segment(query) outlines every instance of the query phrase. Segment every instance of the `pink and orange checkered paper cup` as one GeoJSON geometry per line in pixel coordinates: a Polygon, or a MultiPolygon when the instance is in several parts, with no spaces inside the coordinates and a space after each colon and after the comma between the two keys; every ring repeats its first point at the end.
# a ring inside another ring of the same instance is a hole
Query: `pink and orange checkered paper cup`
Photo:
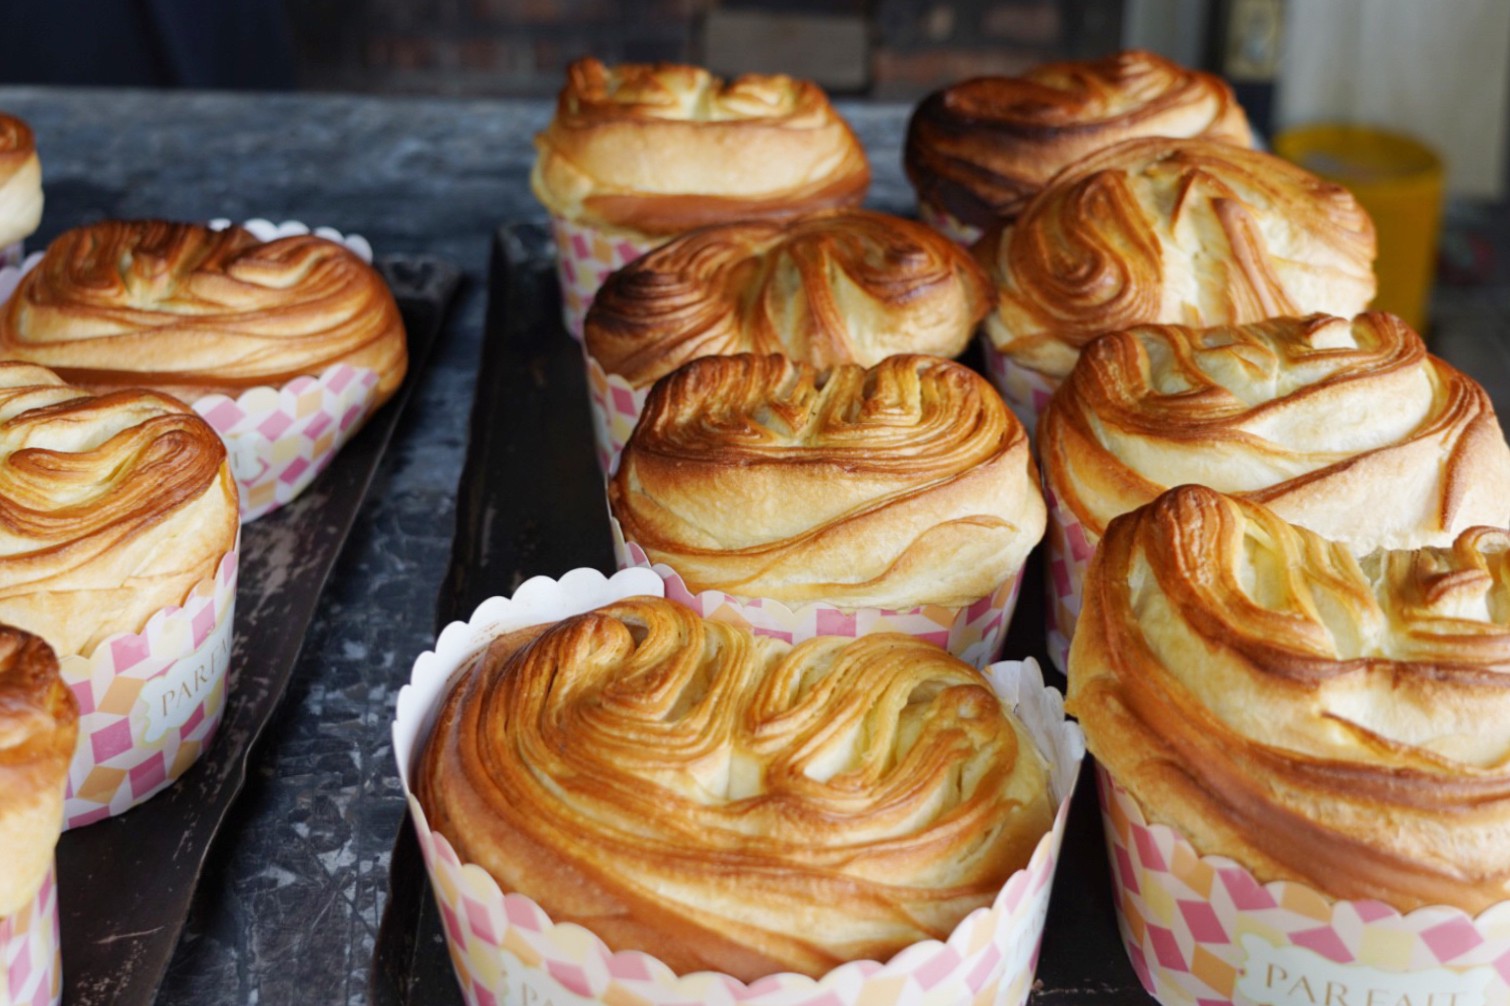
{"type": "MultiPolygon", "coordinates": [[[[242,522],[250,522],[292,501],[314,480],[373,410],[379,375],[371,370],[337,363],[316,376],[301,376],[279,387],[261,386],[243,390],[234,398],[219,394],[208,395],[188,404],[215,429],[225,443],[240,497],[242,522]]],[[[373,256],[370,244],[361,235],[344,235],[330,228],[311,228],[299,222],[274,223],[255,218],[241,225],[262,241],[308,232],[342,244],[370,264],[373,256]]],[[[0,303],[9,297],[21,279],[42,257],[34,252],[17,268],[0,268],[0,303]]],[[[229,226],[230,221],[221,218],[208,223],[214,230],[229,226]]]]}
{"type": "Polygon", "coordinates": [[[583,349],[590,403],[593,415],[596,455],[605,477],[611,476],[617,467],[619,458],[642,413],[651,387],[636,389],[620,376],[606,373],[598,362],[583,349]]]}
{"type": "Polygon", "coordinates": [[[153,615],[139,633],[121,633],[104,640],[89,655],[71,654],[60,658],[60,675],[77,699],[79,710],[79,743],[70,767],[65,802],[66,828],[83,826],[121,813],[157,794],[179,778],[210,744],[225,712],[239,552],[235,549],[221,558],[214,580],[191,593],[181,607],[164,608],[153,615]]]}
{"type": "Polygon", "coordinates": [[[54,872],[50,871],[30,904],[9,917],[0,918],[0,1006],[57,1006],[62,1000],[62,979],[57,890],[54,872]]]}
{"type": "Polygon", "coordinates": [[[656,247],[667,238],[611,233],[552,214],[551,227],[556,249],[557,270],[563,306],[563,323],[573,339],[582,342],[585,317],[597,292],[609,275],[656,247]]]}
{"type": "Polygon", "coordinates": [[[1027,867],[1012,876],[992,904],[967,916],[945,941],[926,941],[907,947],[888,962],[852,961],[819,978],[777,973],[749,985],[729,975],[707,972],[679,976],[657,958],[643,952],[611,952],[592,932],[573,924],[555,924],[531,898],[503,892],[479,866],[461,863],[448,841],[430,828],[412,789],[411,775],[449,686],[494,637],[515,629],[557,620],[633,595],[662,595],[661,579],[646,569],[628,569],[607,578],[593,570],[574,570],[558,582],[539,577],[526,582],[512,598],[492,598],[479,607],[469,622],[446,627],[433,650],[420,655],[399,698],[393,734],[395,754],[464,1000],[474,1006],[543,1004],[621,1006],[881,1006],[954,1006],[963,1002],[1020,1006],[1030,991],[1068,807],[1085,747],[1078,726],[1065,720],[1061,695],[1044,685],[1036,663],[1001,662],[984,672],[1004,702],[1011,705],[1050,765],[1054,795],[1060,802],[1053,829],[1038,843],[1027,867]]]}
{"type": "Polygon", "coordinates": [[[988,377],[1016,416],[1022,423],[1030,438],[1034,436],[1038,419],[1056,390],[1058,383],[1043,373],[1021,365],[997,349],[987,334],[982,333],[980,340],[988,377]]]}
{"type": "Polygon", "coordinates": [[[1061,672],[1068,673],[1067,656],[1081,609],[1085,574],[1100,537],[1087,529],[1046,484],[1045,496],[1048,506],[1046,583],[1047,645],[1050,659],[1061,672]]]}
{"type": "Polygon", "coordinates": [[[663,563],[653,563],[639,544],[625,540],[618,520],[610,518],[616,558],[620,568],[648,568],[665,581],[665,596],[691,608],[704,618],[745,626],[755,633],[797,643],[820,635],[853,638],[877,632],[898,632],[928,640],[981,669],[996,659],[1016,605],[1021,583],[1021,569],[1014,573],[988,595],[961,609],[931,604],[904,610],[873,608],[844,608],[819,601],[793,608],[775,600],[737,596],[717,590],[693,591],[673,568],[663,563]]]}
{"type": "Polygon", "coordinates": [[[1131,961],[1145,988],[1166,1006],[1505,1006],[1510,1003],[1510,902],[1501,902],[1475,917],[1452,907],[1430,907],[1403,914],[1377,900],[1334,900],[1299,882],[1260,883],[1245,867],[1225,857],[1203,856],[1177,831],[1162,825],[1149,825],[1138,802],[1098,766],[1098,784],[1120,930],[1131,961]]]}
{"type": "Polygon", "coordinates": [[[923,222],[955,242],[967,248],[975,244],[984,235],[984,229],[961,221],[947,210],[921,198],[917,204],[918,216],[923,222]]]}

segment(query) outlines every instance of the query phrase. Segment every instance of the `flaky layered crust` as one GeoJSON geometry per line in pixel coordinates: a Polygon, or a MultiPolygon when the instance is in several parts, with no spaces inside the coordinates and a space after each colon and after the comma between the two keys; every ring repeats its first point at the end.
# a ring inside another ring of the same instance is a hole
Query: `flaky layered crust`
{"type": "Polygon", "coordinates": [[[904,169],[921,199],[947,210],[963,222],[984,228],[999,220],[1014,220],[1028,202],[1061,168],[1100,149],[1133,137],[1197,137],[1249,147],[1253,144],[1249,125],[1229,86],[1216,75],[1186,69],[1155,54],[1134,49],[1095,60],[1055,62],[1037,67],[1020,77],[986,77],[967,80],[931,94],[921,102],[909,121],[904,156],[904,169]]]}
{"type": "Polygon", "coordinates": [[[1350,316],[1364,309],[1375,293],[1375,232],[1369,216],[1346,190],[1271,155],[1213,141],[1152,138],[1127,141],[1072,164],[1053,179],[1013,225],[986,234],[974,249],[998,290],[997,302],[985,325],[994,345],[1013,360],[1057,380],[1069,372],[1081,348],[1095,336],[1139,324],[1220,325],[1320,312],[1350,316]]]}
{"type": "Polygon", "coordinates": [[[92,388],[148,387],[189,400],[215,392],[235,395],[240,389],[262,385],[278,386],[300,376],[315,376],[338,362],[374,370],[380,377],[374,393],[381,404],[399,387],[407,365],[405,332],[395,302],[380,274],[339,243],[311,235],[291,236],[264,243],[239,226],[216,231],[200,225],[157,221],[105,221],[68,231],[55,240],[0,312],[0,356],[49,366],[69,381],[92,388]]]}
{"type": "Polygon", "coordinates": [[[47,640],[59,654],[87,653],[112,633],[140,631],[150,616],[164,607],[180,605],[197,585],[211,581],[222,556],[233,548],[239,526],[238,498],[221,440],[203,420],[175,399],[154,392],[124,391],[98,395],[66,385],[43,367],[0,362],[0,623],[18,626],[47,640]]]}
{"type": "Polygon", "coordinates": [[[40,223],[43,207],[41,168],[32,131],[24,121],[0,113],[0,249],[30,236],[40,223]]]}
{"type": "Polygon", "coordinates": [[[650,235],[671,235],[701,226],[754,217],[781,218],[831,207],[857,205],[863,198],[871,177],[862,146],[817,85],[782,75],[746,75],[726,82],[697,67],[668,64],[626,64],[610,69],[594,58],[584,58],[571,65],[551,123],[536,139],[537,158],[531,180],[536,197],[554,214],[589,225],[650,235]]]}
{"type": "Polygon", "coordinates": [[[1045,512],[1025,432],[985,380],[962,365],[932,357],[894,356],[868,369],[846,364],[824,375],[783,357],[742,355],[697,359],[656,384],[609,487],[610,506],[628,540],[638,543],[654,561],[667,563],[696,591],[710,589],[793,604],[820,600],[837,606],[903,609],[925,604],[961,607],[984,597],[1017,572],[1044,530],[1045,512]]]}
{"type": "Polygon", "coordinates": [[[1091,344],[1040,420],[1039,445],[1047,486],[1088,531],[1099,536],[1113,517],[1147,503],[1173,484],[1198,483],[1263,502],[1286,519],[1362,550],[1447,544],[1458,531],[1476,524],[1510,525],[1510,454],[1488,396],[1475,381],[1428,353],[1417,334],[1395,316],[1371,311],[1351,320],[1320,315],[1209,329],[1151,325],[1105,336],[1091,344]]]}
{"type": "Polygon", "coordinates": [[[0,624],[0,861],[0,920],[12,915],[26,906],[36,894],[51,867],[54,849],[61,830],[66,779],[77,737],[78,713],[75,698],[59,677],[58,661],[51,647],[39,637],[0,624]]]}
{"type": "Polygon", "coordinates": [[[448,838],[462,861],[480,865],[505,889],[534,898],[556,922],[579,922],[616,950],[648,950],[680,973],[711,969],[749,980],[783,970],[818,975],[849,959],[884,959],[921,938],[943,939],[968,912],[990,903],[1010,874],[1025,865],[1054,818],[1046,762],[976,670],[926,642],[895,634],[788,644],[700,617],[672,601],[635,597],[556,624],[510,659],[507,640],[486,651],[450,694],[422,758],[416,792],[431,826],[448,838]]]}
{"type": "Polygon", "coordinates": [[[609,372],[643,388],[693,358],[744,352],[780,353],[823,369],[852,362],[868,367],[893,354],[914,353],[951,357],[962,352],[990,303],[990,288],[980,267],[958,246],[923,224],[875,212],[842,209],[803,217],[790,222],[748,221],[701,229],[671,242],[613,274],[598,293],[585,321],[587,351],[609,372]]]}
{"type": "Polygon", "coordinates": [[[1261,506],[1184,486],[1112,524],[1087,573],[1085,604],[1069,657],[1069,710],[1081,720],[1090,751],[1137,800],[1151,821],[1176,827],[1203,854],[1231,857],[1263,880],[1296,879],[1335,898],[1378,899],[1403,911],[1441,903],[1475,913],[1510,896],[1510,620],[1510,532],[1483,528],[1466,531],[1451,547],[1377,553],[1360,561],[1345,546],[1292,526],[1261,506]]]}

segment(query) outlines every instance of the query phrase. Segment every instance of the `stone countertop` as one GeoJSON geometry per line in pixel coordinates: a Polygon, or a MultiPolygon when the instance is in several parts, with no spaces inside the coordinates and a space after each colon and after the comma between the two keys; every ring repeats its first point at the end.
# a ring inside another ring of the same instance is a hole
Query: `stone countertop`
{"type": "MultiPolygon", "coordinates": [[[[69,226],[105,217],[297,219],[366,235],[378,251],[439,254],[459,264],[469,278],[323,596],[283,706],[253,757],[253,774],[210,858],[184,938],[159,996],[161,1003],[356,1003],[365,1001],[370,958],[386,892],[388,853],[404,809],[389,744],[390,711],[415,655],[432,642],[436,596],[447,567],[484,307],[483,283],[493,227],[507,219],[546,219],[527,186],[533,135],[549,118],[549,103],[295,95],[247,95],[0,87],[0,108],[27,118],[36,131],[44,167],[47,207],[35,248],[69,226]]],[[[1445,241],[1455,284],[1437,288],[1434,341],[1505,402],[1510,392],[1510,269],[1510,217],[1502,208],[1454,207],[1445,241]]],[[[904,106],[843,104],[874,161],[873,207],[904,211],[912,202],[899,163],[904,106]]]]}

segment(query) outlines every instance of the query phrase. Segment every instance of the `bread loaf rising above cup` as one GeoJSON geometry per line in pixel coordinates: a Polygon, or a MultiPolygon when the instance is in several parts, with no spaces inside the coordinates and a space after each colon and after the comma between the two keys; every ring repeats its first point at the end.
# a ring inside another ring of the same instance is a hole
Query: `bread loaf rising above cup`
{"type": "Polygon", "coordinates": [[[0,251],[32,235],[39,225],[43,210],[42,174],[33,132],[25,122],[17,118],[0,113],[0,251]]]}
{"type": "Polygon", "coordinates": [[[586,350],[608,374],[621,376],[636,388],[646,387],[692,358],[745,352],[782,354],[820,368],[852,363],[869,366],[899,352],[954,357],[963,351],[990,303],[990,289],[980,268],[968,254],[929,228],[914,221],[865,210],[835,210],[778,222],[753,220],[700,229],[668,243],[615,273],[601,288],[586,318],[586,350]]]}
{"type": "Polygon", "coordinates": [[[1185,485],[1112,522],[1088,570],[1083,614],[1070,653],[1069,710],[1081,720],[1091,752],[1154,824],[1170,825],[1203,855],[1230,857],[1261,882],[1292,879],[1337,899],[1374,899],[1402,912],[1440,903],[1473,914],[1510,897],[1510,736],[1504,728],[1510,710],[1510,534],[1501,529],[1470,528],[1449,546],[1377,552],[1359,560],[1347,547],[1287,523],[1262,505],[1185,485]]]}
{"type": "Polygon", "coordinates": [[[1253,141],[1247,119],[1226,82],[1212,74],[1189,70],[1148,51],[1132,50],[1093,60],[1053,62],[1036,67],[1019,77],[978,77],[929,94],[909,119],[903,163],[921,203],[945,211],[968,226],[983,229],[1000,220],[1011,221],[1060,169],[1101,149],[1134,137],[1197,137],[1249,147],[1253,141]]]}
{"type": "Polygon", "coordinates": [[[693,592],[711,589],[791,604],[819,601],[845,608],[963,607],[977,601],[1017,574],[1044,527],[1045,511],[1025,432],[985,380],[962,365],[933,357],[891,356],[868,370],[849,364],[825,373],[783,357],[740,355],[697,359],[657,383],[608,489],[611,509],[626,539],[673,569],[693,592]]]}
{"type": "Polygon", "coordinates": [[[63,824],[63,796],[78,731],[77,702],[59,677],[58,660],[51,647],[40,637],[0,624],[0,854],[6,867],[0,871],[0,921],[22,909],[36,894],[52,866],[54,849],[63,824]]]}
{"type": "Polygon", "coordinates": [[[649,950],[680,974],[710,968],[747,981],[785,970],[817,976],[848,960],[886,958],[920,939],[943,939],[969,912],[989,904],[1051,826],[1055,807],[1045,758],[978,672],[926,642],[891,634],[790,644],[700,617],[674,602],[641,596],[553,624],[520,650],[518,636],[504,636],[479,655],[454,685],[419,764],[416,793],[431,827],[448,838],[461,862],[479,865],[506,891],[526,894],[555,920],[583,924],[615,950],[649,950]]]}
{"type": "Polygon", "coordinates": [[[231,395],[253,386],[277,386],[341,363],[377,372],[374,406],[388,399],[401,382],[407,367],[406,337],[397,306],[381,275],[342,244],[307,233],[264,242],[237,225],[218,230],[197,224],[142,220],[101,222],[67,231],[55,240],[0,311],[0,355],[51,367],[68,381],[94,388],[150,387],[190,401],[217,392],[231,395]]]}
{"type": "Polygon", "coordinates": [[[975,249],[998,291],[995,308],[984,324],[993,348],[1012,362],[1057,383],[1070,371],[1084,345],[1103,333],[1149,323],[1201,326],[1244,323],[1316,312],[1350,316],[1364,309],[1375,293],[1375,232],[1368,215],[1346,190],[1271,155],[1213,141],[1152,138],[1127,141],[1080,160],[1058,174],[1012,225],[986,234],[975,249]]]}
{"type": "Polygon", "coordinates": [[[530,181],[535,195],[554,215],[603,231],[668,236],[701,226],[752,217],[786,217],[825,208],[859,204],[870,181],[869,166],[860,143],[817,85],[782,75],[746,75],[727,82],[698,67],[669,64],[626,64],[611,68],[591,57],[572,63],[550,124],[534,140],[538,154],[530,181]]]}

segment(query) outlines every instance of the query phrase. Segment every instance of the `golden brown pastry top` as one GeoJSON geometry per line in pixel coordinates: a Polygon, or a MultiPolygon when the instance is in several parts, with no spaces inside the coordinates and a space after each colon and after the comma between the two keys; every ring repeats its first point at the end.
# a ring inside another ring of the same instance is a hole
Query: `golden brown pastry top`
{"type": "Polygon", "coordinates": [[[4,248],[31,235],[40,223],[43,207],[42,176],[33,133],[25,121],[0,113],[0,248],[4,248]]]}
{"type": "Polygon", "coordinates": [[[1510,896],[1510,577],[1510,532],[1483,527],[1465,531],[1450,547],[1376,553],[1359,561],[1347,547],[1286,523],[1262,506],[1187,485],[1112,523],[1087,572],[1085,603],[1069,657],[1070,711],[1080,719],[1090,751],[1138,801],[1149,818],[1182,831],[1201,854],[1231,857],[1265,880],[1295,879],[1336,898],[1381,900],[1403,911],[1443,903],[1475,913],[1510,896]]]}
{"type": "Polygon", "coordinates": [[[1028,201],[1063,167],[1109,145],[1135,137],[1198,137],[1250,147],[1253,139],[1246,116],[1225,81],[1212,74],[1189,70],[1148,51],[1132,50],[1094,59],[1043,64],[1020,77],[975,77],[935,92],[922,101],[909,120],[903,164],[921,199],[945,209],[964,222],[980,227],[1016,218],[1028,201]]]}
{"type": "Polygon", "coordinates": [[[206,422],[175,399],[153,392],[123,391],[97,395],[66,385],[45,368],[7,361],[0,364],[0,621],[42,636],[62,655],[87,653],[112,633],[141,631],[150,616],[164,607],[180,605],[197,585],[212,580],[222,556],[233,548],[239,527],[238,497],[220,438],[206,422]]]}
{"type": "Polygon", "coordinates": [[[869,366],[900,352],[953,357],[962,352],[990,303],[990,288],[978,264],[958,246],[921,223],[870,211],[840,210],[805,216],[789,222],[747,221],[697,230],[668,243],[612,275],[598,293],[585,321],[587,351],[609,372],[643,388],[693,358],[742,352],[780,353],[824,369],[849,362],[869,366]]]}
{"type": "Polygon", "coordinates": [[[1447,544],[1457,532],[1475,524],[1510,525],[1510,453],[1489,399],[1479,384],[1427,352],[1418,335],[1395,316],[1371,311],[1350,320],[1319,315],[1208,329],[1150,325],[1108,335],[1091,344],[1040,420],[1039,445],[1048,489],[1093,534],[1100,534],[1113,517],[1143,505],[1174,484],[1196,483],[1264,502],[1286,519],[1362,550],[1447,544]]]}
{"type": "Polygon", "coordinates": [[[869,184],[869,166],[860,143],[817,85],[782,75],[746,75],[727,82],[700,68],[671,64],[624,64],[611,69],[595,59],[583,58],[570,65],[552,123],[534,140],[538,154],[531,180],[536,197],[555,215],[605,229],[667,236],[697,227],[752,217],[785,217],[826,208],[859,204],[869,184]]]}
{"type": "Polygon", "coordinates": [[[377,399],[386,400],[402,380],[407,362],[405,333],[397,307],[382,277],[354,253],[334,241],[312,235],[297,235],[264,242],[238,226],[216,231],[202,225],[156,221],[105,221],[71,230],[57,238],[0,312],[0,356],[46,365],[74,383],[97,388],[146,386],[190,400],[215,391],[235,396],[242,388],[279,384],[342,363],[377,371],[377,399]]]}
{"type": "Polygon", "coordinates": [[[0,855],[6,866],[0,873],[0,919],[23,909],[36,894],[52,864],[53,852],[63,824],[63,801],[68,771],[77,739],[78,713],[75,698],[59,677],[59,665],[53,650],[42,638],[0,624],[0,855]]]}
{"type": "Polygon", "coordinates": [[[1374,295],[1375,230],[1365,211],[1346,190],[1269,154],[1211,141],[1152,138],[1127,141],[1082,160],[1061,172],[1010,227],[987,233],[975,248],[998,290],[996,309],[985,321],[993,344],[1015,361],[1058,380],[1068,373],[1083,345],[1102,333],[1149,322],[1198,326],[1251,322],[1278,316],[1321,312],[1349,316],[1363,310],[1374,295]]]}
{"type": "Polygon", "coordinates": [[[668,563],[695,592],[709,589],[797,604],[820,601],[846,608],[906,609],[926,603],[959,608],[989,594],[1018,571],[1044,530],[1045,512],[1026,434],[987,381],[961,364],[933,357],[893,356],[869,369],[847,364],[824,374],[783,357],[738,355],[697,359],[656,384],[609,486],[610,506],[628,540],[639,544],[654,561],[668,563]]]}
{"type": "Polygon", "coordinates": [[[817,975],[851,959],[881,959],[923,938],[943,939],[972,910],[990,904],[1008,877],[1026,864],[1054,815],[1047,765],[1024,729],[975,669],[925,641],[892,633],[851,640],[824,636],[795,646],[699,616],[679,604],[656,598],[631,598],[558,623],[511,657],[511,640],[487,649],[451,692],[423,755],[416,790],[430,825],[449,839],[462,861],[481,865],[506,890],[531,896],[555,921],[583,924],[615,950],[648,950],[680,973],[711,968],[747,980],[784,970],[817,975]]]}

